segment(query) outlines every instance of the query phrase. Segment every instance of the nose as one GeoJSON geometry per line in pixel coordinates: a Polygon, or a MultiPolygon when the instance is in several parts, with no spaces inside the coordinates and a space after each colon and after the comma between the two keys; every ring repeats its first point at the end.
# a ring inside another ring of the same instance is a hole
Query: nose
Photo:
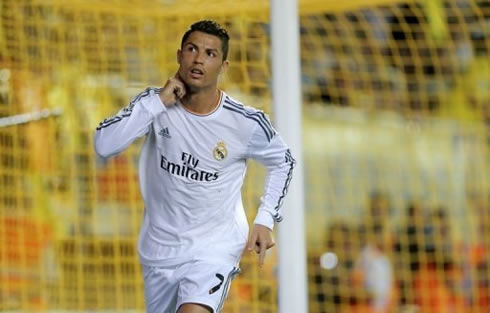
{"type": "Polygon", "coordinates": [[[200,52],[197,52],[195,57],[194,59],[194,63],[199,64],[203,64],[203,53],[199,51],[200,52]]]}

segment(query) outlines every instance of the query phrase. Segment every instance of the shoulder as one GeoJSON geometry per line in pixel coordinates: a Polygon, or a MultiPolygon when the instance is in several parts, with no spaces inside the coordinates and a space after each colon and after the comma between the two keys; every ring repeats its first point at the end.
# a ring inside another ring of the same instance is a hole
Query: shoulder
{"type": "Polygon", "coordinates": [[[276,133],[267,115],[263,111],[253,107],[245,105],[233,98],[226,94],[224,94],[223,108],[231,114],[236,116],[235,118],[242,120],[242,122],[248,123],[255,127],[259,127],[264,133],[269,141],[276,133]]]}
{"type": "Polygon", "coordinates": [[[138,91],[140,92],[135,96],[133,97],[133,101],[137,101],[143,99],[141,98],[149,97],[156,94],[160,94],[160,93],[163,88],[159,87],[148,87],[142,91],[138,91]]]}
{"type": "Polygon", "coordinates": [[[239,114],[245,113],[246,114],[255,114],[257,115],[264,114],[263,111],[250,106],[248,106],[239,101],[232,97],[226,94],[224,94],[224,100],[223,107],[228,110],[236,113],[239,114]]]}
{"type": "Polygon", "coordinates": [[[140,101],[146,101],[152,98],[156,95],[160,94],[160,93],[163,88],[157,87],[148,87],[142,91],[140,90],[139,89],[138,93],[133,93],[130,91],[133,95],[131,99],[130,103],[129,108],[132,108],[135,104],[136,103],[140,101]]]}

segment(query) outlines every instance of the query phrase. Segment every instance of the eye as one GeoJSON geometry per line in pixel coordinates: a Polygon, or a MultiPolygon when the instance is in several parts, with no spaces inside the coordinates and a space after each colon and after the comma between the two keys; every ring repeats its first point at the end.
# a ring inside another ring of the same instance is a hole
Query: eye
{"type": "Polygon", "coordinates": [[[210,51],[209,50],[208,55],[212,57],[216,57],[216,53],[212,51],[210,51]]]}
{"type": "Polygon", "coordinates": [[[193,52],[197,50],[196,47],[189,45],[187,49],[188,51],[193,52]]]}

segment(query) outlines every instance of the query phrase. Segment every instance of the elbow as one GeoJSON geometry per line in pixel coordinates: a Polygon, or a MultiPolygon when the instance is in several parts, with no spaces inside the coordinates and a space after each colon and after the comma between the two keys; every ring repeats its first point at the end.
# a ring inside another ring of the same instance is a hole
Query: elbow
{"type": "Polygon", "coordinates": [[[109,145],[102,140],[96,135],[94,139],[94,147],[96,154],[100,157],[105,159],[113,155],[114,154],[111,150],[109,145]]]}
{"type": "Polygon", "coordinates": [[[96,143],[95,144],[95,151],[98,156],[102,158],[107,158],[111,156],[110,152],[101,145],[96,143]]]}

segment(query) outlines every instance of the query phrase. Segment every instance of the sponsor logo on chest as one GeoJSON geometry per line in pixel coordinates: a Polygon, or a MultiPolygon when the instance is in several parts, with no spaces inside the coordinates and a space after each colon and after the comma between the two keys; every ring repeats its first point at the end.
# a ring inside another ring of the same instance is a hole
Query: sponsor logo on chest
{"type": "Polygon", "coordinates": [[[198,168],[199,159],[191,154],[192,153],[182,152],[180,162],[172,162],[165,156],[161,154],[160,163],[160,168],[172,175],[186,178],[193,181],[202,182],[211,182],[216,180],[219,178],[219,174],[217,171],[207,170],[202,170],[198,168]]]}

